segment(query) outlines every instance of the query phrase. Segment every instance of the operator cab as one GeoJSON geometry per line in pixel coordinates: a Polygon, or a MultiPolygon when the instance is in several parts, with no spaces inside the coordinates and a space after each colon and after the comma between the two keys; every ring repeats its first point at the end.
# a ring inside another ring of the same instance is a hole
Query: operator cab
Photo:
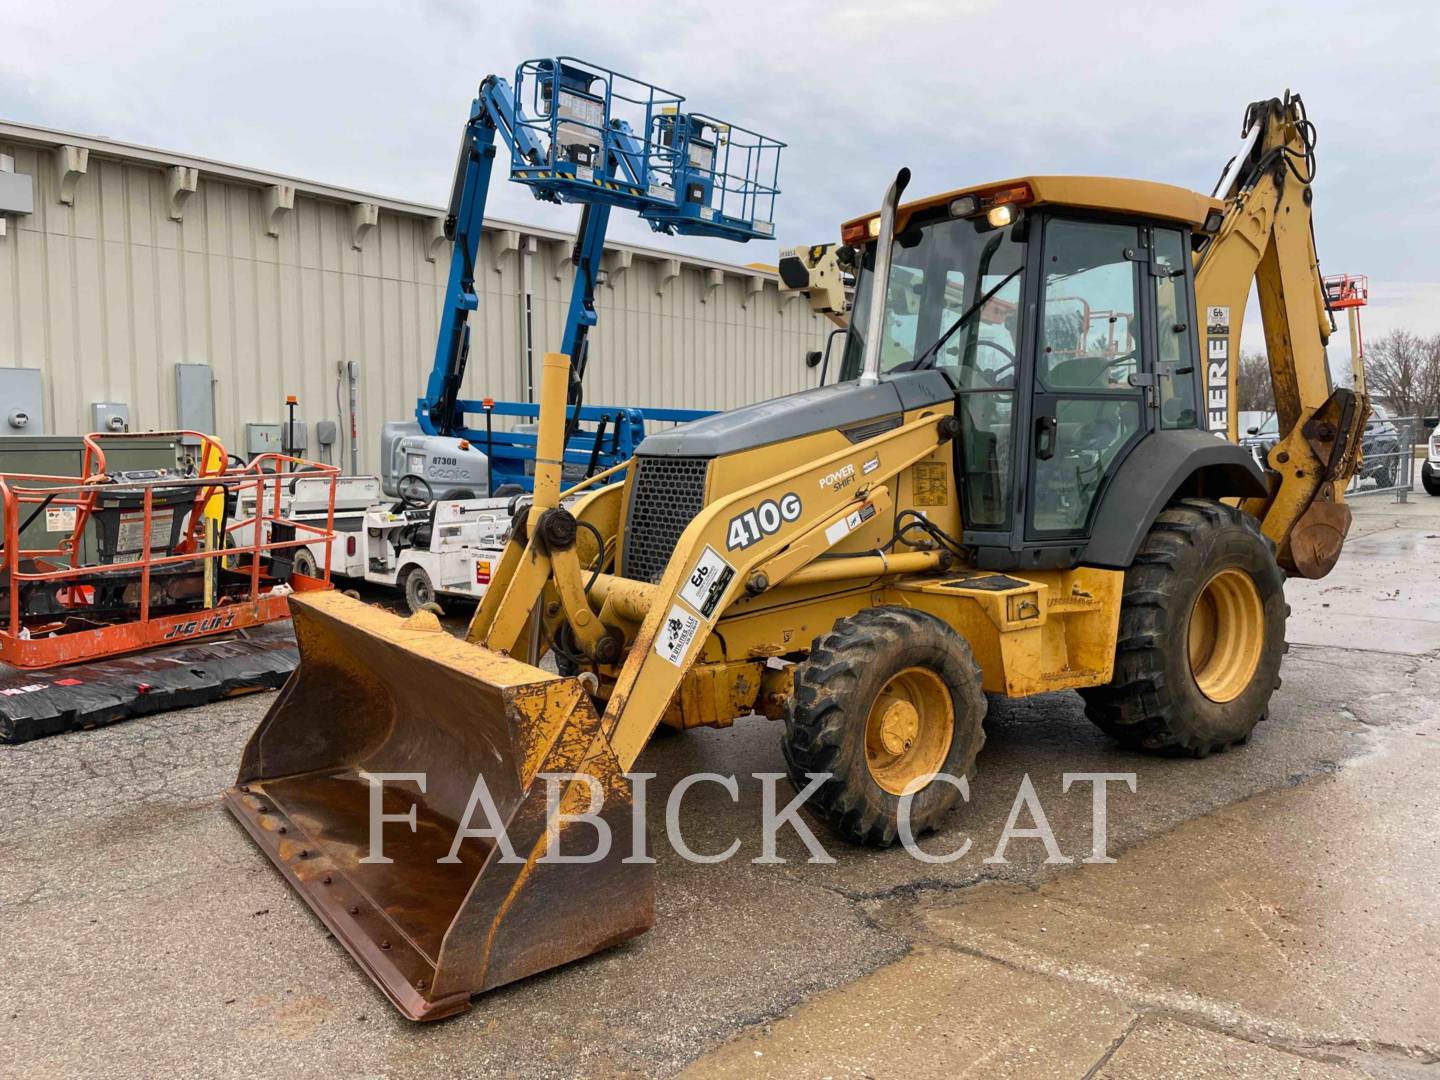
{"type": "MultiPolygon", "coordinates": [[[[1120,467],[1142,442],[1157,432],[1203,430],[1202,372],[1195,328],[1192,241],[1222,204],[1189,191],[1153,183],[1095,178],[1034,177],[940,195],[898,208],[879,350],[879,375],[883,381],[930,368],[943,374],[954,390],[961,429],[955,452],[964,540],[984,566],[1073,565],[1091,539],[1101,501],[1120,467]]],[[[856,299],[843,354],[841,380],[860,377],[875,283],[877,216],[847,222],[841,237],[859,250],[856,299]]]]}

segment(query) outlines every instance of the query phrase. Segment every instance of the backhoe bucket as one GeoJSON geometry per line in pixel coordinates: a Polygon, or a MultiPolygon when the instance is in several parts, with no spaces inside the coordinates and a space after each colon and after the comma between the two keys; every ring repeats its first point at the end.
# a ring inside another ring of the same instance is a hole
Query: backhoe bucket
{"type": "Polygon", "coordinates": [[[653,921],[653,873],[648,863],[626,863],[632,837],[630,785],[600,729],[599,719],[581,683],[453,638],[427,613],[404,619],[336,592],[290,596],[301,663],[247,745],[236,785],[226,793],[226,805],[330,930],[407,1018],[437,1019],[468,1009],[471,995],[591,954],[647,930],[653,921]],[[494,837],[456,836],[462,828],[485,830],[503,822],[508,846],[494,837]],[[606,852],[594,862],[559,862],[544,857],[550,839],[567,859],[606,852]],[[609,829],[610,848],[595,820],[567,820],[590,809],[609,829]],[[372,824],[372,800],[392,819],[372,824]],[[490,820],[477,780],[492,800],[497,819],[490,820]],[[372,827],[383,842],[383,852],[372,850],[372,827]],[[543,774],[581,774],[579,779],[548,779],[543,774]],[[546,834],[552,812],[555,837],[546,834]]]}

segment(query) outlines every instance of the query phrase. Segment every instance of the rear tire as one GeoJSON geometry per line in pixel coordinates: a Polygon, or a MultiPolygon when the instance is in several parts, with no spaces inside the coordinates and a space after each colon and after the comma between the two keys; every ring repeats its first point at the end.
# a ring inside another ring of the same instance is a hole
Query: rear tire
{"type": "Polygon", "coordinates": [[[413,613],[439,610],[434,587],[429,575],[421,566],[413,565],[404,573],[403,588],[408,609],[413,613]]]}
{"type": "Polygon", "coordinates": [[[1135,749],[1202,756],[1247,740],[1256,724],[1266,716],[1271,695],[1278,686],[1288,608],[1283,591],[1283,574],[1275,560],[1273,544],[1262,535],[1255,519],[1234,508],[1206,499],[1179,499],[1157,517],[1125,577],[1113,680],[1106,686],[1081,690],[1089,718],[1108,734],[1135,749]]]}
{"type": "MultiPolygon", "coordinates": [[[[814,642],[809,658],[797,665],[782,745],[792,782],[799,791],[809,783],[808,773],[830,773],[808,802],[843,839],[858,844],[887,847],[897,840],[900,797],[907,783],[930,773],[945,773],[957,778],[970,776],[984,739],[982,724],[986,709],[980,672],[967,642],[941,619],[911,609],[887,606],[868,609],[841,620],[814,642]]],[[[911,826],[916,835],[936,828],[961,795],[952,783],[932,780],[912,797],[911,826]]]]}

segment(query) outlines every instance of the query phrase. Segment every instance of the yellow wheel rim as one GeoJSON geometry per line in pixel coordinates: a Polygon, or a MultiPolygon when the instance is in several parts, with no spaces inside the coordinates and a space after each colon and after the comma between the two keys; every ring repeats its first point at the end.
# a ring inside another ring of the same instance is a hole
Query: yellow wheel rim
{"type": "Polygon", "coordinates": [[[871,776],[881,788],[891,794],[902,795],[915,779],[940,772],[949,752],[954,732],[954,707],[948,687],[940,676],[926,668],[912,667],[901,671],[887,681],[871,706],[865,727],[865,750],[867,767],[871,776]]]}
{"type": "Polygon", "coordinates": [[[1264,609],[1259,593],[1252,578],[1242,570],[1230,568],[1221,571],[1211,578],[1199,595],[1190,615],[1188,631],[1188,652],[1191,671],[1197,685],[1205,696],[1216,703],[1228,702],[1240,696],[1250,684],[1259,665],[1264,643],[1264,609]]]}

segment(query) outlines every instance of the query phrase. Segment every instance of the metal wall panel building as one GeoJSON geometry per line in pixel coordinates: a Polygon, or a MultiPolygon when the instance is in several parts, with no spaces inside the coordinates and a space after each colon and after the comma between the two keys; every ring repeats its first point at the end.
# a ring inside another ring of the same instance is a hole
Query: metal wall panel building
{"type": "MultiPolygon", "coordinates": [[[[176,427],[175,364],[210,364],[214,382],[215,434],[238,453],[245,423],[283,421],[285,396],[295,394],[312,433],[318,419],[349,423],[337,366],[354,359],[361,370],[358,418],[361,469],[376,469],[380,424],[410,417],[430,367],[450,248],[440,231],[442,209],[124,144],[0,121],[0,154],[13,156],[15,173],[33,177],[33,212],[0,217],[0,366],[40,369],[48,431],[87,431],[92,401],[127,402],[133,431],[176,427]]],[[[819,373],[803,363],[806,350],[822,347],[829,325],[797,298],[780,294],[774,273],[619,243],[606,249],[607,279],[599,294],[600,324],[592,339],[586,400],[601,404],[724,409],[814,385],[819,373]]],[[[486,226],[466,396],[525,400],[544,351],[559,346],[571,280],[569,235],[498,220],[486,226]]],[[[347,444],[335,460],[348,463],[347,444]]]]}

